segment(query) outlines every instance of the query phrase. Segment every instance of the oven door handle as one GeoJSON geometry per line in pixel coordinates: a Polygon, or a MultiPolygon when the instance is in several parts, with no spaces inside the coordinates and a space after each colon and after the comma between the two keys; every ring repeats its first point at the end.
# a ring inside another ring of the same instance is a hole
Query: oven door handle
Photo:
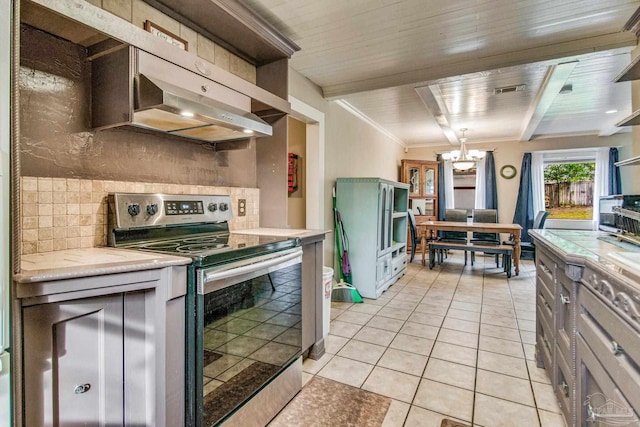
{"type": "Polygon", "coordinates": [[[234,268],[226,269],[222,271],[205,272],[203,276],[203,285],[214,281],[247,274],[264,269],[293,260],[301,256],[301,250],[296,250],[297,251],[288,254],[249,264],[234,268]]]}

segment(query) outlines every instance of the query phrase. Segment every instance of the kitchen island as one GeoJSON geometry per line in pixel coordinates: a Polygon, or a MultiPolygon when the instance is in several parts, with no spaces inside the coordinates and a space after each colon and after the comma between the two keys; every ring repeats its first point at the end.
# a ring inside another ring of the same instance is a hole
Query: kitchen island
{"type": "Polygon", "coordinates": [[[568,426],[580,426],[592,422],[623,421],[629,425],[639,425],[638,418],[640,411],[640,285],[640,248],[602,232],[563,230],[530,230],[536,249],[536,357],[538,365],[546,369],[568,426]]]}

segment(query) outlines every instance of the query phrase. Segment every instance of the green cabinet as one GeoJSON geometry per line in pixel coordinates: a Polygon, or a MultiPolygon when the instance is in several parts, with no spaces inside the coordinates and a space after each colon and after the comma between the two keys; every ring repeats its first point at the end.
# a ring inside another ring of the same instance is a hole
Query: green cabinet
{"type": "Polygon", "coordinates": [[[406,272],[407,260],[406,254],[407,242],[407,214],[409,195],[409,185],[379,178],[338,178],[336,184],[336,205],[343,221],[349,244],[349,259],[352,272],[353,284],[363,297],[376,299],[406,272]]]}

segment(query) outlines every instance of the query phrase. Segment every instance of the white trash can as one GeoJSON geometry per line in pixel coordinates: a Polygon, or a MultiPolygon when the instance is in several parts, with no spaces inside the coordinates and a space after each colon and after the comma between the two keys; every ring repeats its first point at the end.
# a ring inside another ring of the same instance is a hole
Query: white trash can
{"type": "Polygon", "coordinates": [[[334,272],[332,268],[328,267],[323,267],[323,272],[322,276],[323,286],[322,292],[323,298],[323,315],[322,313],[323,319],[322,326],[323,333],[323,337],[326,338],[329,333],[330,323],[331,297],[332,288],[333,284],[333,276],[334,272]]]}

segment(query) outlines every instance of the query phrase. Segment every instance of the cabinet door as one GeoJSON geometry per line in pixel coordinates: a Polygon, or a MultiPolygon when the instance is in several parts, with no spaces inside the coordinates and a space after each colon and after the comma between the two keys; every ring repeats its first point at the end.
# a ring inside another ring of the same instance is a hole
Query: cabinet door
{"type": "Polygon", "coordinates": [[[123,389],[124,375],[123,346],[123,294],[32,306],[23,309],[24,331],[25,425],[30,427],[45,426],[68,426],[81,425],[104,426],[123,425],[123,389]]]}
{"type": "Polygon", "coordinates": [[[378,249],[378,255],[382,254],[386,248],[386,230],[384,226],[387,220],[386,218],[387,212],[386,205],[387,197],[387,193],[388,189],[386,184],[379,184],[378,205],[377,243],[378,249]]]}
{"type": "Polygon", "coordinates": [[[436,204],[436,200],[434,199],[426,199],[424,205],[425,207],[424,212],[424,216],[426,216],[430,218],[426,220],[431,220],[431,219],[435,220],[436,215],[437,217],[436,204]]]}
{"type": "MultiPolygon", "coordinates": [[[[577,339],[577,371],[578,393],[577,424],[582,426],[595,425],[605,426],[609,425],[630,426],[636,427],[640,426],[638,414],[626,398],[635,398],[635,396],[625,396],[611,378],[609,373],[604,369],[595,355],[579,333],[577,339]]],[[[633,378],[624,378],[623,381],[633,381],[633,378]]]]}
{"type": "Polygon", "coordinates": [[[406,166],[405,176],[403,179],[404,182],[409,184],[409,197],[421,197],[423,193],[422,186],[422,174],[420,165],[410,164],[406,166]]]}
{"type": "Polygon", "coordinates": [[[425,165],[423,168],[423,191],[422,196],[437,196],[437,172],[435,166],[429,166],[425,165]]]}
{"type": "Polygon", "coordinates": [[[392,247],[393,243],[393,220],[394,210],[395,212],[394,206],[395,188],[391,184],[388,188],[387,201],[387,221],[385,225],[387,233],[387,249],[392,247]]]}
{"type": "Polygon", "coordinates": [[[393,187],[387,184],[380,183],[379,187],[378,204],[379,215],[378,230],[378,255],[381,255],[389,251],[391,245],[393,213],[392,211],[393,197],[393,187]]]}

